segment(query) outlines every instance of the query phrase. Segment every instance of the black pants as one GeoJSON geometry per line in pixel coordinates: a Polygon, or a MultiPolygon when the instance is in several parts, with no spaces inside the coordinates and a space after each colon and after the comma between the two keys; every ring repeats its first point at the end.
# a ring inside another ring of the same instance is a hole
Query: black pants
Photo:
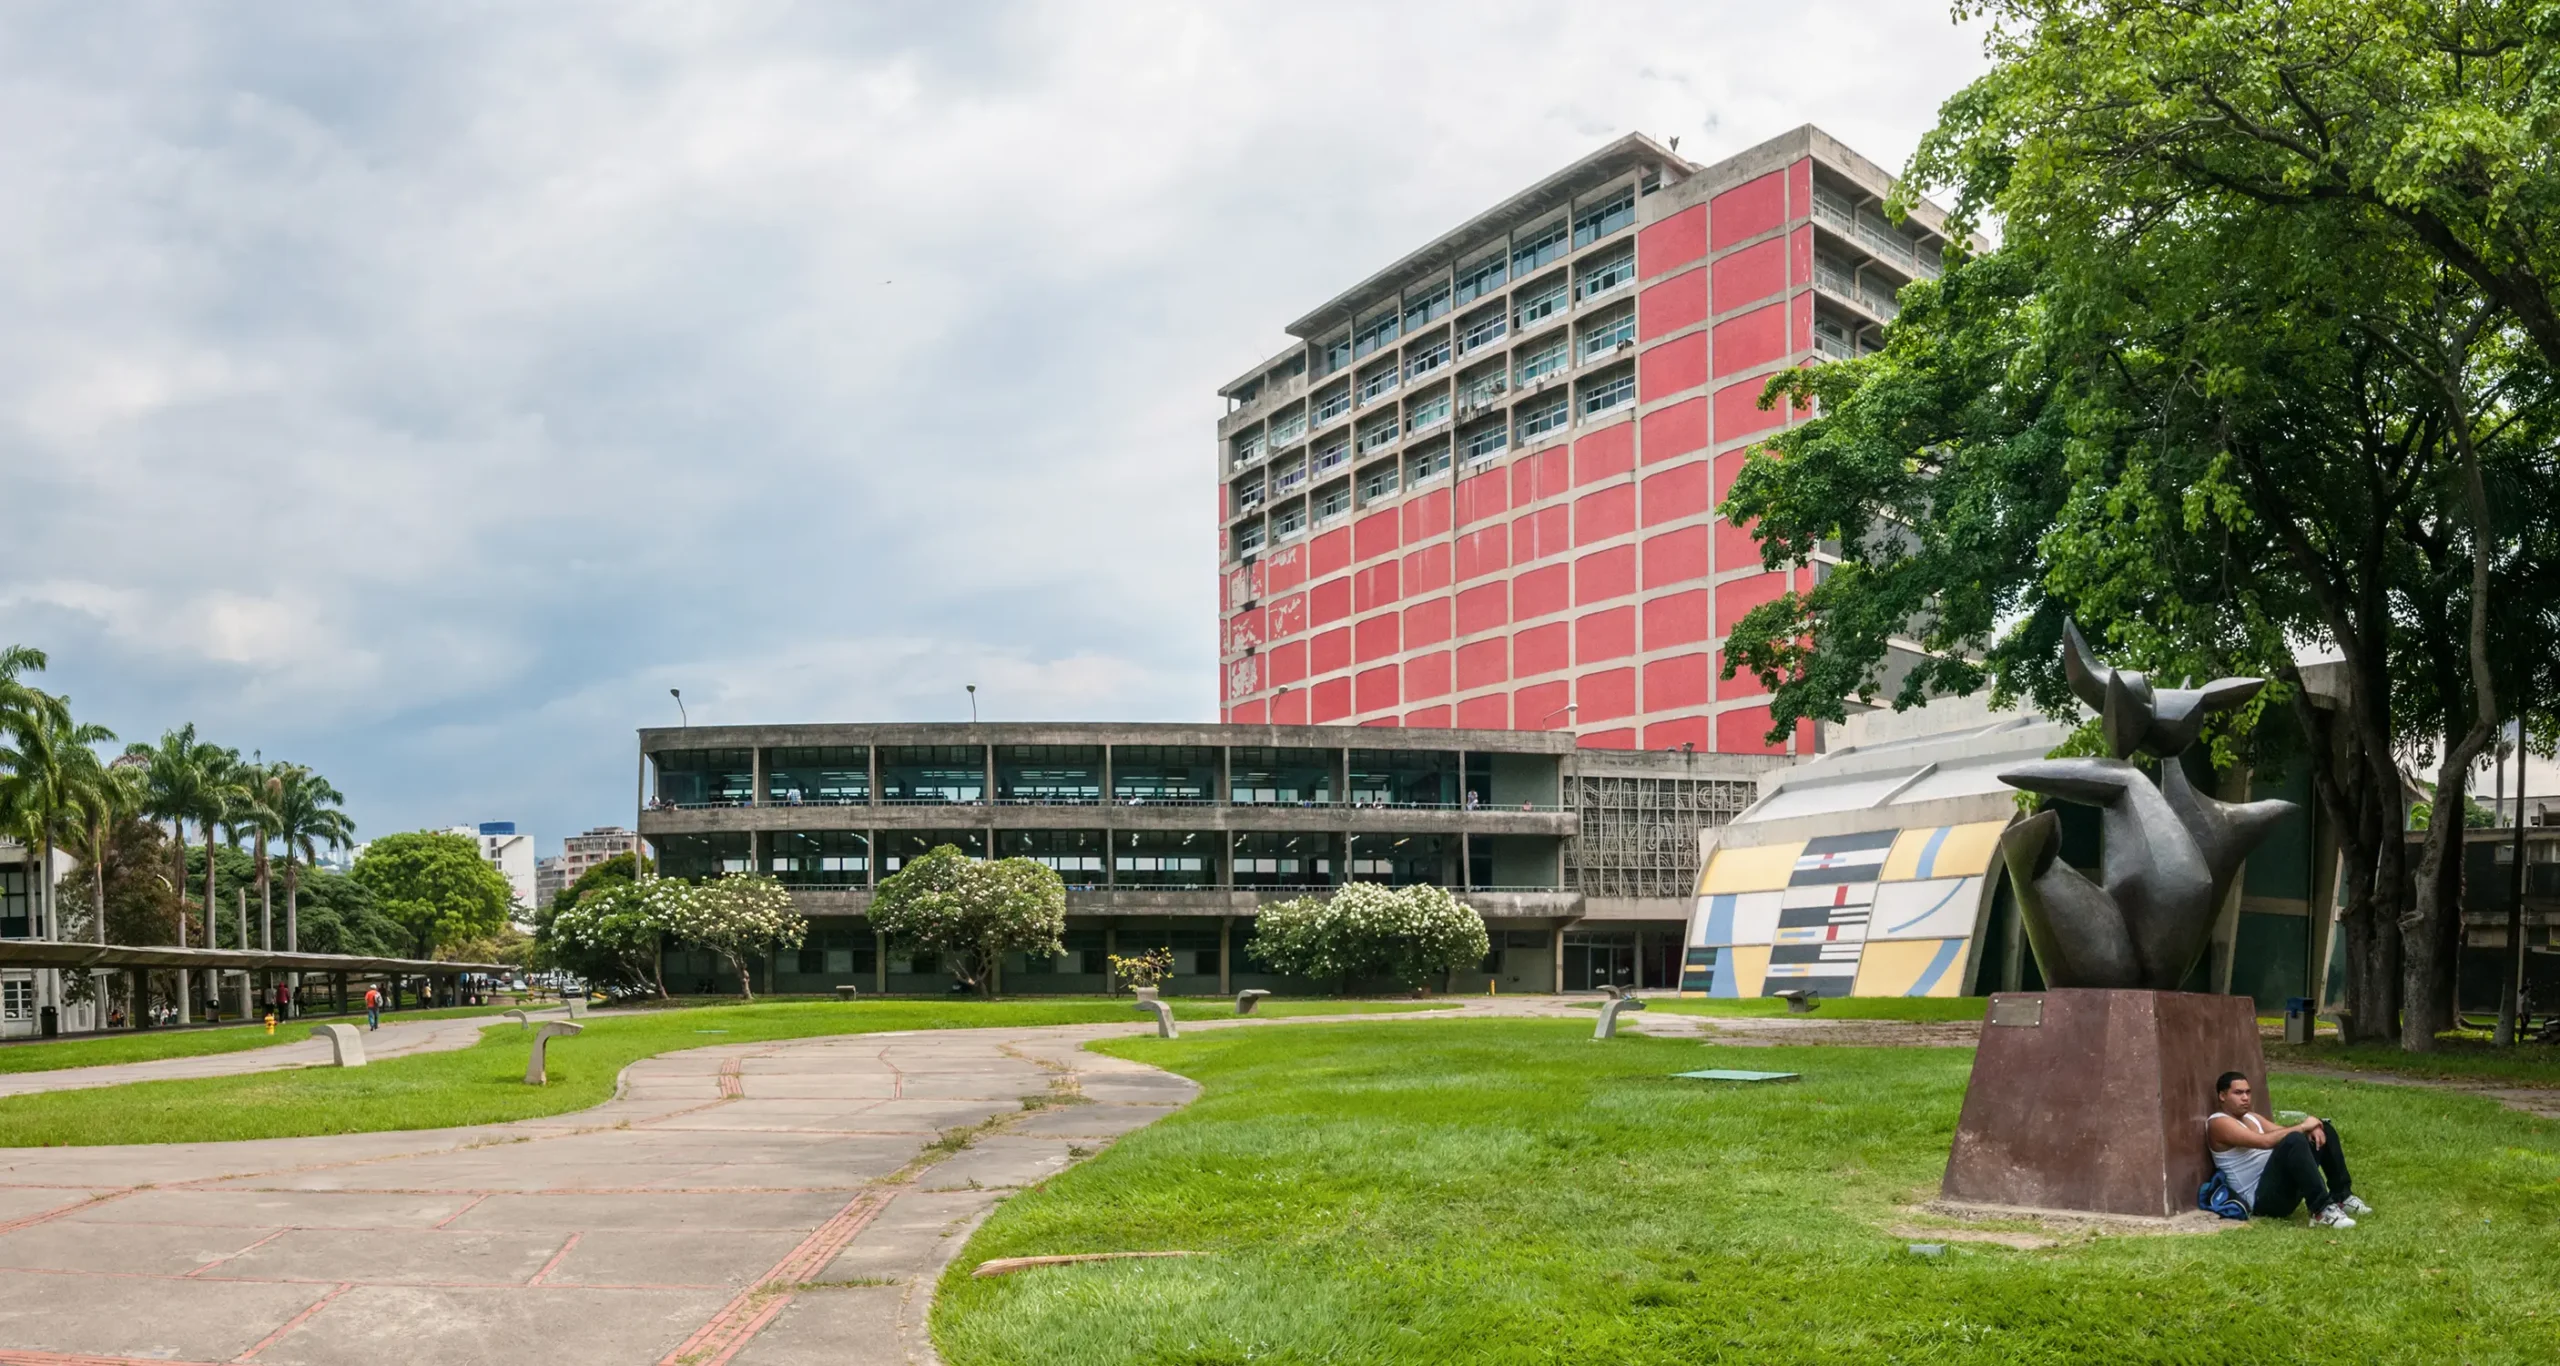
{"type": "Polygon", "coordinates": [[[2305,1202],[2314,1215],[2351,1194],[2351,1180],[2336,1129],[2325,1120],[2320,1126],[2325,1142],[2315,1147],[2307,1132],[2289,1133],[2273,1147],[2255,1194],[2253,1213],[2260,1216],[2284,1218],[2305,1202]]]}

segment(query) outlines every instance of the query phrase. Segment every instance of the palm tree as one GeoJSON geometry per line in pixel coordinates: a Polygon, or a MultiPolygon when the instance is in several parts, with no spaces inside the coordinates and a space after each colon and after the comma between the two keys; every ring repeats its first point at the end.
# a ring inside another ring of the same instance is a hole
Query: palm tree
{"type": "Polygon", "coordinates": [[[236,750],[207,746],[211,752],[206,758],[203,783],[193,815],[203,835],[205,852],[203,942],[207,948],[216,947],[217,884],[216,836],[218,826],[230,832],[234,845],[237,840],[236,815],[248,794],[242,771],[244,767],[236,750]]]}
{"type": "Polygon", "coordinates": [[[70,792],[76,816],[65,843],[90,873],[94,943],[107,944],[105,883],[116,830],[126,819],[141,812],[146,801],[142,761],[129,755],[102,763],[95,750],[84,747],[73,752],[70,792]]]}
{"type": "Polygon", "coordinates": [[[345,799],[323,776],[301,765],[281,763],[274,766],[272,798],[275,837],[282,843],[284,862],[286,951],[298,953],[298,867],[304,863],[315,863],[321,848],[344,848],[352,842],[357,828],[340,807],[345,799]]]}
{"type": "Polygon", "coordinates": [[[179,898],[179,948],[187,945],[186,825],[203,809],[211,773],[222,753],[219,747],[200,740],[193,722],[165,733],[157,746],[135,743],[126,750],[127,758],[142,761],[146,798],[142,809],[148,816],[170,822],[175,871],[172,883],[179,898]]]}
{"type": "Polygon", "coordinates": [[[98,761],[89,746],[114,740],[114,733],[102,726],[73,720],[67,699],[29,690],[33,703],[7,719],[8,743],[0,748],[0,766],[8,770],[0,779],[0,809],[38,852],[42,893],[38,938],[55,938],[59,930],[51,870],[53,853],[79,813],[78,791],[84,766],[94,770],[98,761]]]}

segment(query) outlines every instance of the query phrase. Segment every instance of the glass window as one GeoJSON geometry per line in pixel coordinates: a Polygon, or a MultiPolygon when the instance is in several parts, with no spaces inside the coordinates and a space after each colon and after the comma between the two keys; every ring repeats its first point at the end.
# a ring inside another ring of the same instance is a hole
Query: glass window
{"type": "Polygon", "coordinates": [[[750,836],[747,832],[712,832],[704,833],[660,835],[654,839],[658,852],[660,873],[668,877],[704,878],[752,871],[750,836]]]}
{"type": "Polygon", "coordinates": [[[1235,804],[1258,805],[1329,805],[1332,800],[1335,751],[1320,749],[1253,747],[1237,747],[1230,751],[1230,801],[1235,804]]]}
{"type": "Polygon", "coordinates": [[[1560,313],[1567,303],[1568,291],[1566,277],[1560,273],[1547,281],[1533,287],[1526,287],[1516,296],[1515,319],[1519,327],[1525,328],[1560,313]]]}
{"type": "Polygon", "coordinates": [[[1312,459],[1316,468],[1321,469],[1330,468],[1348,458],[1351,441],[1351,434],[1345,430],[1335,432],[1316,446],[1312,459]]]}
{"type": "Polygon", "coordinates": [[[1509,332],[1508,312],[1499,308],[1495,308],[1461,320],[1459,348],[1462,353],[1473,351],[1507,336],[1509,332]]]}
{"type": "Polygon", "coordinates": [[[1387,310],[1362,324],[1352,337],[1352,355],[1354,359],[1366,357],[1398,336],[1399,313],[1391,307],[1387,310]]]}
{"type": "Polygon", "coordinates": [[[1574,246],[1579,248],[1628,226],[1633,222],[1635,193],[1632,188],[1622,188],[1613,195],[1581,209],[1576,216],[1574,226],[1574,246]]]}
{"type": "Polygon", "coordinates": [[[1273,496],[1285,495],[1300,487],[1309,476],[1304,460],[1293,460],[1278,467],[1272,472],[1271,482],[1273,496]]]}
{"type": "Polygon", "coordinates": [[[899,872],[906,863],[944,845],[952,846],[967,858],[982,860],[986,857],[986,831],[978,829],[943,829],[939,830],[885,830],[876,832],[879,871],[883,877],[899,872]]]}
{"type": "Polygon", "coordinates": [[[1461,448],[1466,459],[1472,463],[1499,455],[1507,448],[1507,423],[1504,415],[1496,414],[1484,422],[1476,424],[1460,435],[1461,448]]]}
{"type": "Polygon", "coordinates": [[[1113,834],[1113,881],[1119,886],[1205,887],[1218,885],[1220,873],[1217,856],[1224,837],[1213,832],[1119,831],[1113,834]]]}
{"type": "Polygon", "coordinates": [[[1352,402],[1350,386],[1346,383],[1334,387],[1317,396],[1314,420],[1319,423],[1328,421],[1349,411],[1352,402]]]}
{"type": "Polygon", "coordinates": [[[1335,337],[1323,344],[1322,361],[1317,374],[1326,375],[1339,370],[1351,362],[1353,357],[1350,339],[1347,333],[1335,337]]]}
{"type": "Polygon", "coordinates": [[[827,921],[814,921],[794,959],[783,959],[785,972],[795,967],[800,975],[851,978],[872,974],[876,971],[875,939],[870,932],[848,928],[825,928],[827,921]]]}
{"type": "Polygon", "coordinates": [[[1632,369],[1624,369],[1583,382],[1580,411],[1586,417],[1632,405],[1635,401],[1635,377],[1632,369]]]}
{"type": "Polygon", "coordinates": [[[1071,889],[1088,890],[1105,884],[1103,833],[1097,830],[1008,830],[996,832],[998,857],[1026,857],[1053,869],[1071,889]]]}
{"type": "Polygon", "coordinates": [[[1425,342],[1418,343],[1407,352],[1406,374],[1409,379],[1423,375],[1447,365],[1451,357],[1451,343],[1445,332],[1425,342]]]}
{"type": "Polygon", "coordinates": [[[1541,377],[1563,371],[1569,367],[1569,353],[1566,340],[1560,336],[1544,344],[1520,353],[1517,362],[1517,387],[1526,388],[1541,377]]]}
{"type": "Polygon", "coordinates": [[[1272,534],[1275,540],[1287,541],[1304,533],[1307,521],[1307,509],[1303,500],[1293,502],[1281,509],[1272,521],[1272,534]]]}
{"type": "Polygon", "coordinates": [[[1321,524],[1351,511],[1352,501],[1350,480],[1345,479],[1318,490],[1313,496],[1312,518],[1316,523],[1321,524]]]}
{"type": "Polygon", "coordinates": [[[1395,388],[1399,381],[1399,366],[1391,359],[1363,372],[1359,378],[1358,392],[1361,402],[1366,403],[1395,388]]]}
{"type": "Polygon", "coordinates": [[[1632,244],[1583,266],[1579,274],[1579,298],[1592,299],[1633,282],[1635,268],[1632,244]]]}
{"type": "Polygon", "coordinates": [[[1240,516],[1259,508],[1264,500],[1265,492],[1263,479],[1258,477],[1239,481],[1232,486],[1233,504],[1233,515],[1240,516]]]}
{"type": "Polygon", "coordinates": [[[984,748],[973,745],[937,745],[929,746],[883,746],[880,750],[880,778],[882,798],[886,804],[924,805],[941,804],[975,804],[985,800],[984,748]]]}
{"type": "Polygon", "coordinates": [[[1622,344],[1632,342],[1635,335],[1635,315],[1631,306],[1613,311],[1585,324],[1581,330],[1580,358],[1586,361],[1609,353],[1622,344]]]}
{"type": "Polygon", "coordinates": [[[1232,884],[1238,887],[1269,888],[1324,888],[1337,883],[1342,865],[1343,837],[1337,833],[1256,833],[1235,835],[1232,859],[1232,884]]]}
{"type": "Polygon", "coordinates": [[[1507,278],[1506,256],[1499,250],[1475,263],[1459,267],[1455,288],[1455,302],[1462,304],[1499,290],[1507,278]]]}
{"type": "Polygon", "coordinates": [[[1451,414],[1452,402],[1450,393],[1445,387],[1430,397],[1410,401],[1407,406],[1405,420],[1408,433],[1422,432],[1447,421],[1451,414]]]}
{"type": "Polygon", "coordinates": [[[1461,870],[1457,865],[1458,836],[1429,834],[1389,835],[1355,835],[1351,842],[1350,875],[1354,881],[1383,882],[1398,886],[1413,885],[1458,886],[1461,870]]]}
{"type": "Polygon", "coordinates": [[[768,834],[767,870],[780,882],[796,886],[861,886],[869,880],[869,844],[866,834],[856,831],[779,831],[768,834]]]}
{"type": "Polygon", "coordinates": [[[1293,407],[1290,412],[1275,418],[1270,425],[1269,444],[1275,448],[1296,440],[1308,430],[1305,410],[1301,407],[1293,407]]]}
{"type": "Polygon", "coordinates": [[[657,777],[657,793],[660,804],[682,807],[747,806],[753,801],[753,753],[747,749],[664,750],[653,754],[657,777]]]}
{"type": "Polygon", "coordinates": [[[1461,776],[1458,753],[1451,751],[1413,750],[1353,750],[1348,753],[1349,799],[1354,806],[1453,807],[1459,805],[1461,776]]]}
{"type": "Polygon", "coordinates": [[[1262,457],[1265,450],[1262,430],[1259,426],[1247,432],[1240,434],[1231,440],[1232,464],[1238,467],[1247,465],[1262,457]]]}
{"type": "Polygon", "coordinates": [[[1382,461],[1362,471],[1359,480],[1359,499],[1365,505],[1393,496],[1399,489],[1399,471],[1393,461],[1382,461]]]}
{"type": "Polygon", "coordinates": [[[1450,450],[1445,438],[1434,442],[1428,447],[1409,456],[1405,463],[1405,483],[1410,488],[1446,474],[1450,466],[1450,450]]]}
{"type": "Polygon", "coordinates": [[[1202,746],[1119,745],[1112,749],[1113,793],[1115,800],[1126,805],[1205,804],[1215,800],[1218,760],[1215,748],[1202,746]]]}
{"type": "Polygon", "coordinates": [[[1447,314],[1451,305],[1450,286],[1444,282],[1417,294],[1407,294],[1402,327],[1405,333],[1409,334],[1432,321],[1447,314]]]}
{"type": "Polygon", "coordinates": [[[1498,361],[1470,373],[1460,375],[1458,383],[1457,412],[1461,416],[1467,416],[1491,406],[1508,388],[1507,368],[1498,361]]]}
{"type": "Polygon", "coordinates": [[[32,910],[31,879],[25,866],[0,869],[0,937],[17,938],[32,938],[32,910]]]}
{"type": "Polygon", "coordinates": [[[777,748],[767,751],[765,801],[780,805],[831,805],[868,804],[870,793],[868,747],[777,748]]]}
{"type": "Polygon", "coordinates": [[[1263,525],[1257,523],[1238,530],[1236,538],[1236,552],[1239,556],[1250,554],[1261,548],[1266,539],[1266,531],[1263,525]]]}
{"type": "Polygon", "coordinates": [[[1361,452],[1365,454],[1391,443],[1399,437],[1400,431],[1397,413],[1389,412],[1361,426],[1358,433],[1358,445],[1361,452]]]}
{"type": "Polygon", "coordinates": [[[1099,804],[1102,790],[1102,747],[1098,745],[1011,745],[995,747],[997,800],[1010,804],[1099,804]]]}
{"type": "Polygon", "coordinates": [[[1517,412],[1517,429],[1522,440],[1564,427],[1568,423],[1570,409],[1566,395],[1560,392],[1547,400],[1523,404],[1517,412]]]}
{"type": "Polygon", "coordinates": [[[1511,258],[1511,274],[1516,278],[1559,258],[1567,250],[1568,226],[1565,218],[1559,217],[1549,223],[1514,237],[1511,258]]]}

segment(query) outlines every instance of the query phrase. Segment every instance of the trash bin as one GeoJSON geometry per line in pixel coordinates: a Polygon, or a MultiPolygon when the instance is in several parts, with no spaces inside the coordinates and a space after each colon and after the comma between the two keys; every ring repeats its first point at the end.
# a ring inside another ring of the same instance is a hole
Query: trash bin
{"type": "Polygon", "coordinates": [[[57,1007],[50,1005],[42,1006],[39,1013],[39,1031],[41,1037],[50,1038],[59,1037],[59,1020],[57,1007]]]}
{"type": "Polygon", "coordinates": [[[2308,1044],[2312,1040],[2314,1029],[2313,1003],[2306,997],[2288,997],[2286,1001],[2284,1039],[2289,1044],[2308,1044]]]}

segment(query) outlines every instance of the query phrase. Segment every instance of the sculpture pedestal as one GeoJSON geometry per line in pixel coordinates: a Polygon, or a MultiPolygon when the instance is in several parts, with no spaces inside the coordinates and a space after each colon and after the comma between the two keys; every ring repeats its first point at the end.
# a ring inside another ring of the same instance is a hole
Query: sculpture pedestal
{"type": "Polygon", "coordinates": [[[2254,1085],[2256,1110],[2269,1114],[2270,1101],[2254,1002],[2248,997],[2140,990],[2058,989],[1992,996],[1942,1187],[1945,1199],[1990,1204],[2165,1218],[2190,1209],[2211,1166],[2205,1138],[2217,1077],[2225,1071],[2242,1071],[2254,1085]]]}

